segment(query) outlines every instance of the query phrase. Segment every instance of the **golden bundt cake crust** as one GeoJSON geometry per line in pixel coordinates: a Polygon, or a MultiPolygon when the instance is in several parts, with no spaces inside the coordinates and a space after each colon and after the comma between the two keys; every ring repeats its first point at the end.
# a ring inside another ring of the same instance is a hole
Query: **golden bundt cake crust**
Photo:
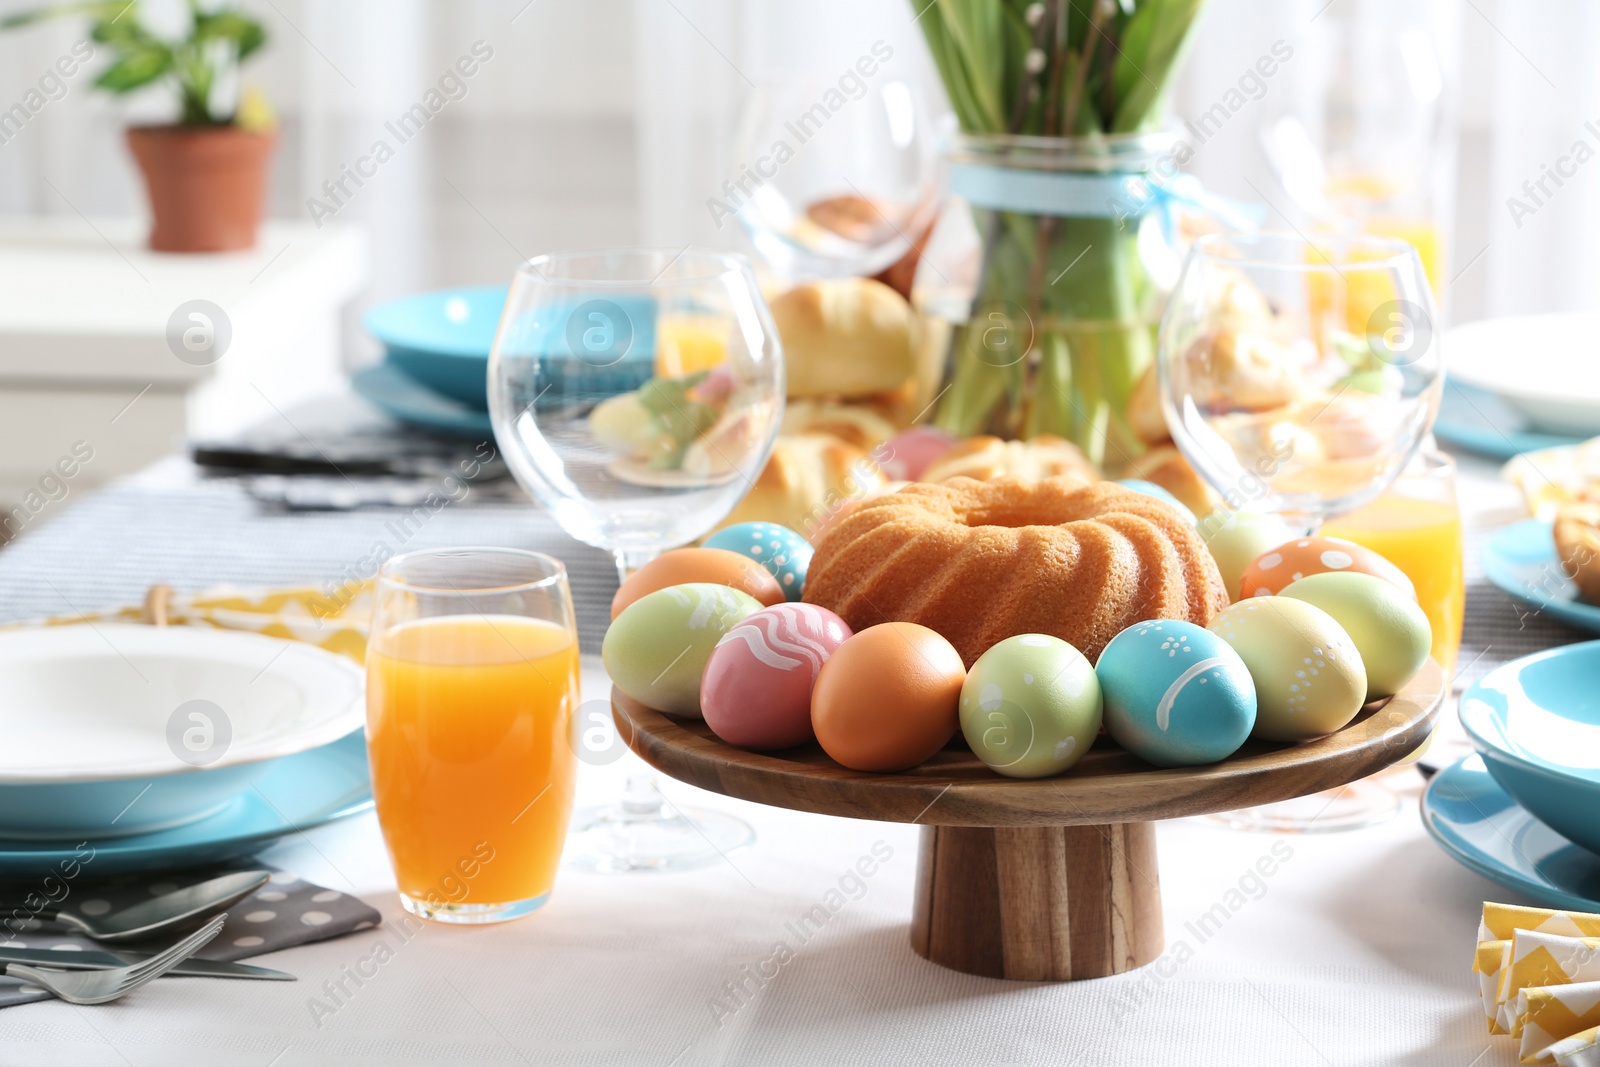
{"type": "Polygon", "coordinates": [[[1135,622],[1152,618],[1182,618],[1205,626],[1229,601],[1214,560],[1190,524],[1165,502],[1116,484],[1061,477],[1034,482],[1013,478],[979,481],[958,477],[939,484],[915,483],[898,492],[866,501],[824,535],[809,568],[803,600],[836,611],[855,631],[886,621],[910,621],[931,627],[952,642],[969,667],[985,650],[1006,637],[1027,633],[1049,633],[1071,643],[1093,662],[1113,636],[1135,622]]]}

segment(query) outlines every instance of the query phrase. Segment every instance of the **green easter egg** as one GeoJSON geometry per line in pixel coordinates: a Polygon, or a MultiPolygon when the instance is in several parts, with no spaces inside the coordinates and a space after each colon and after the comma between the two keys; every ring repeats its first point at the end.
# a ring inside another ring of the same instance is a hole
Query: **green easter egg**
{"type": "Polygon", "coordinates": [[[1102,696],[1094,669],[1078,649],[1053,635],[1025,634],[1005,639],[982,654],[970,670],[961,692],[959,714],[963,735],[976,755],[996,773],[1015,778],[1038,778],[1060,773],[1075,764],[1095,741],[1102,721],[1102,696]]]}
{"type": "Polygon", "coordinates": [[[719,584],[693,583],[668,587],[646,595],[629,606],[613,621],[603,641],[602,658],[608,676],[621,691],[641,703],[662,712],[688,718],[700,718],[700,682],[707,661],[719,641],[731,629],[763,606],[757,599],[741,591],[719,584]]]}
{"type": "Polygon", "coordinates": [[[1416,602],[1389,581],[1367,574],[1352,572],[1326,572],[1311,575],[1288,584],[1279,595],[1304,601],[1323,610],[1344,628],[1359,652],[1366,671],[1367,701],[1397,693],[1423,666],[1431,649],[1432,635],[1428,618],[1416,602]]]}

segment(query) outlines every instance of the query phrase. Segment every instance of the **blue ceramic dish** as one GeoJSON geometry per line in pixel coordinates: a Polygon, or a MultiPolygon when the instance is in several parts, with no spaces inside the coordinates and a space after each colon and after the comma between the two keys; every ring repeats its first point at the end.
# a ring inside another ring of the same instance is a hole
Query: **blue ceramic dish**
{"type": "Polygon", "coordinates": [[[410,378],[395,365],[385,362],[363,368],[351,374],[351,385],[355,393],[379,409],[405,422],[450,434],[484,440],[493,440],[493,428],[487,412],[435,392],[410,378]]]}
{"type": "Polygon", "coordinates": [[[255,855],[282,837],[368,810],[372,801],[364,731],[358,730],[333,743],[266,763],[252,785],[214,814],[183,826],[111,839],[27,841],[0,838],[0,878],[34,878],[65,869],[74,860],[97,876],[135,871],[189,868],[255,855]]]}
{"type": "Polygon", "coordinates": [[[1584,438],[1538,431],[1526,418],[1493,392],[1448,377],[1433,430],[1438,439],[1449,444],[1498,459],[1509,459],[1516,454],[1582,442],[1584,438]]]}
{"type": "Polygon", "coordinates": [[[1434,776],[1424,792],[1420,806],[1425,827],[1447,853],[1463,865],[1502,886],[1524,893],[1530,898],[1551,907],[1585,911],[1600,911],[1600,856],[1575,845],[1520,807],[1486,770],[1482,758],[1473,754],[1434,776]]]}
{"type": "Polygon", "coordinates": [[[1507,663],[1483,676],[1462,694],[1459,717],[1491,775],[1522,807],[1574,842],[1600,854],[1600,683],[1600,640],[1548,650],[1507,663]]]}
{"type": "Polygon", "coordinates": [[[1511,525],[1495,533],[1481,553],[1481,565],[1491,582],[1512,596],[1534,606],[1541,612],[1583,629],[1600,633],[1600,607],[1583,600],[1577,586],[1562,571],[1558,561],[1550,523],[1532,519],[1511,525]]]}
{"type": "MultiPolygon", "coordinates": [[[[520,316],[508,326],[507,349],[518,355],[539,356],[539,374],[531,389],[534,404],[541,410],[593,402],[641,387],[651,377],[655,353],[655,304],[647,298],[621,295],[609,300],[586,300],[573,305],[548,305],[520,316]]],[[[442,290],[405,297],[373,307],[364,318],[366,330],[385,345],[386,361],[421,386],[482,413],[487,411],[487,367],[509,290],[503,286],[442,290]]]]}

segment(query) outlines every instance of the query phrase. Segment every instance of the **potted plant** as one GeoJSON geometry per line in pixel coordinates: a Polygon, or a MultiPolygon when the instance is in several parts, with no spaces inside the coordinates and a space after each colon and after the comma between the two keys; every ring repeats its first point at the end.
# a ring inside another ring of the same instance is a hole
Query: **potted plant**
{"type": "Polygon", "coordinates": [[[263,207],[266,169],[275,140],[271,111],[259,95],[238,93],[239,64],[262,47],[267,36],[260,23],[230,6],[202,8],[200,0],[187,0],[187,35],[175,40],[160,37],[140,21],[139,0],[95,0],[34,9],[0,19],[0,29],[8,29],[63,15],[86,15],[91,21],[91,40],[110,51],[113,60],[96,78],[95,85],[119,95],[164,83],[177,88],[181,108],[178,120],[172,124],[131,126],[125,136],[146,183],[153,219],[149,243],[153,250],[173,252],[219,252],[253,247],[263,207]]]}

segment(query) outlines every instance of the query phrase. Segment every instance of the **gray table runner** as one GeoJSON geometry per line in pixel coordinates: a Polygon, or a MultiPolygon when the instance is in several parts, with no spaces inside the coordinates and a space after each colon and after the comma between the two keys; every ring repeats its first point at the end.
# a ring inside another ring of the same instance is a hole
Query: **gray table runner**
{"type": "Polygon", "coordinates": [[[64,502],[59,515],[0,550],[0,622],[141,603],[148,586],[162,582],[189,593],[224,584],[248,587],[322,583],[371,576],[378,558],[426,547],[486,545],[539,550],[563,560],[569,571],[583,651],[598,653],[618,579],[611,555],[568,538],[548,515],[530,505],[472,493],[435,511],[379,507],[348,511],[285,511],[262,506],[230,478],[154,486],[137,481],[118,483],[92,495],[64,502]]]}

